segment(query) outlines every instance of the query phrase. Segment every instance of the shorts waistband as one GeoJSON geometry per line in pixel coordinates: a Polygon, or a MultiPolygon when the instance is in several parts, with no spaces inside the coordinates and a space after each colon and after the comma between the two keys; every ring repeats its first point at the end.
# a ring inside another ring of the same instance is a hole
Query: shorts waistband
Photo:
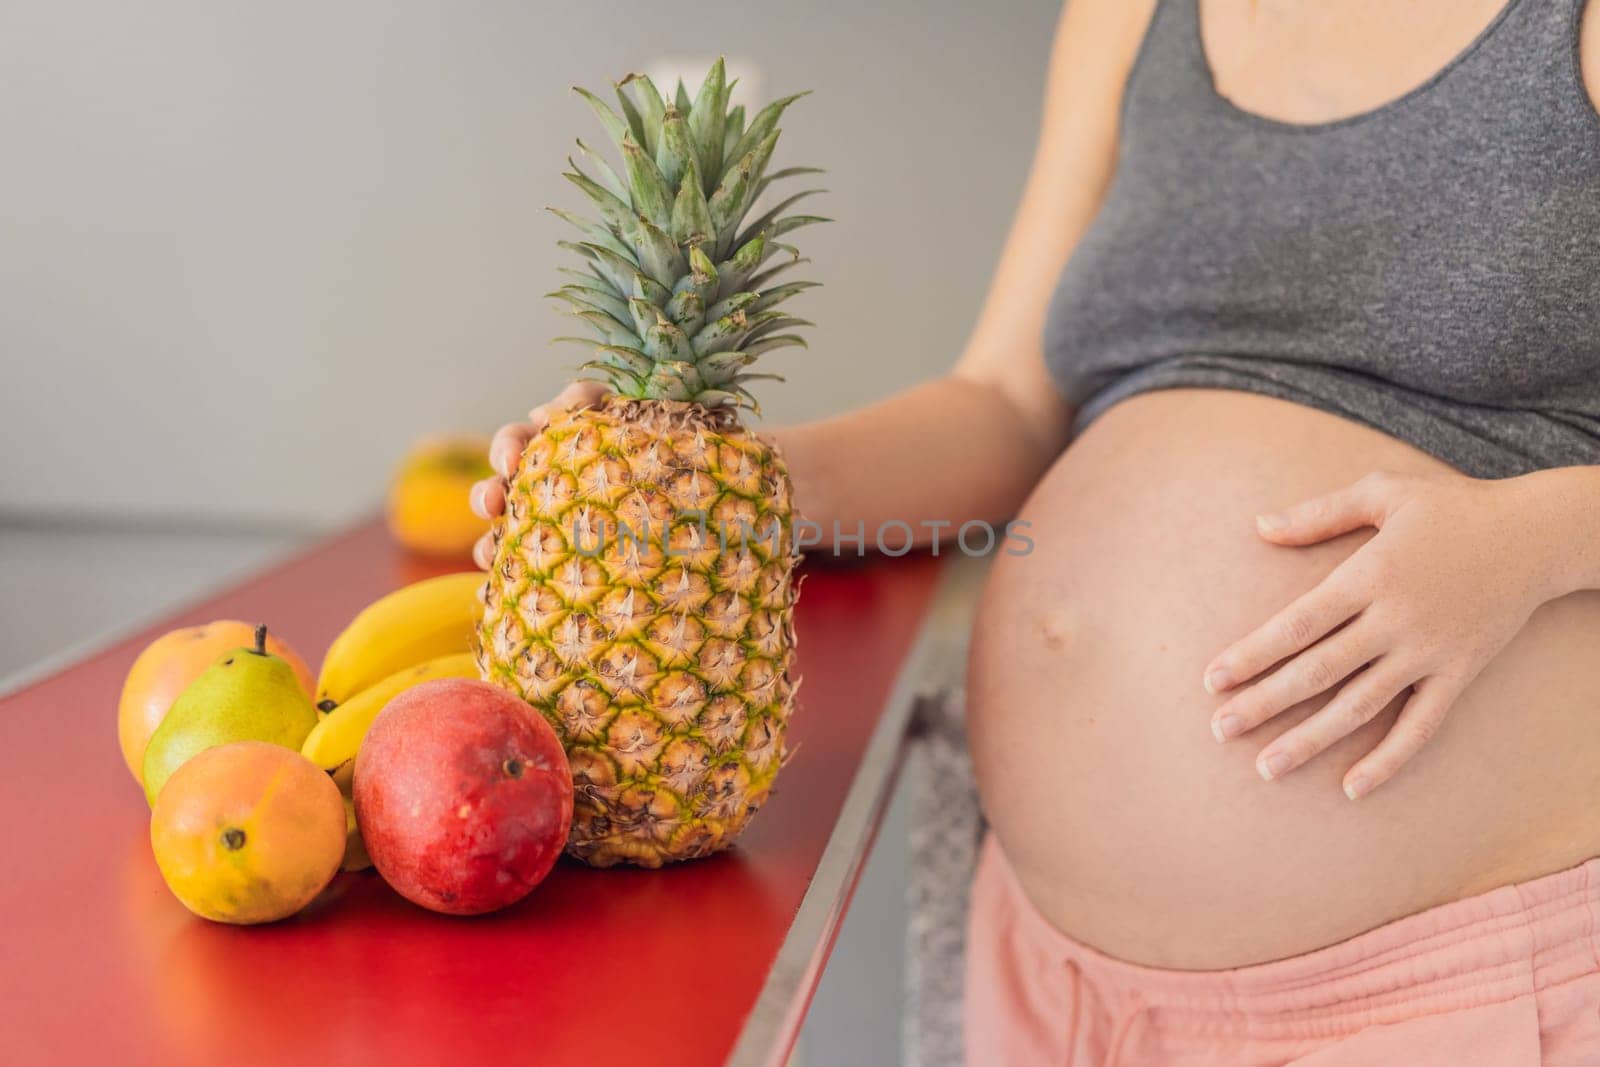
{"type": "Polygon", "coordinates": [[[1051,925],[1026,897],[993,838],[987,844],[1012,896],[1047,943],[1054,939],[1064,960],[1098,988],[1121,989],[1149,1009],[1237,1018],[1245,1015],[1266,1030],[1277,1020],[1292,1020],[1300,1031],[1312,1020],[1331,1032],[1383,1021],[1384,1016],[1451,1011],[1525,995],[1600,970],[1600,856],[1573,868],[1431,908],[1302,956],[1222,971],[1175,971],[1118,960],[1081,943],[1051,925]]]}

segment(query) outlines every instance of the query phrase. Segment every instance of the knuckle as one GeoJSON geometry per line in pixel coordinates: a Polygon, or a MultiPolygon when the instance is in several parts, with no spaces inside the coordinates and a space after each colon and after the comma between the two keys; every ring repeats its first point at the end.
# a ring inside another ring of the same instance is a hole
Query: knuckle
{"type": "Polygon", "coordinates": [[[1358,595],[1364,600],[1378,600],[1377,594],[1393,588],[1395,577],[1393,563],[1383,554],[1370,554],[1368,558],[1357,560],[1353,558],[1348,572],[1358,595]]]}
{"type": "Polygon", "coordinates": [[[1400,477],[1391,471],[1380,469],[1372,472],[1362,478],[1360,483],[1364,488],[1382,493],[1395,488],[1400,477]]]}
{"type": "Polygon", "coordinates": [[[557,397],[557,403],[562,407],[568,409],[585,405],[597,398],[601,387],[599,383],[585,380],[569,383],[557,397]]]}
{"type": "Polygon", "coordinates": [[[1420,747],[1426,744],[1437,734],[1440,724],[1440,720],[1433,716],[1415,718],[1407,727],[1406,736],[1408,741],[1412,747],[1420,747]]]}
{"type": "Polygon", "coordinates": [[[1314,635],[1314,623],[1308,611],[1296,609],[1285,615],[1280,624],[1281,636],[1297,648],[1303,647],[1310,642],[1314,635]]]}
{"type": "Polygon", "coordinates": [[[1383,705],[1375,695],[1363,693],[1352,698],[1341,708],[1338,716],[1339,724],[1347,733],[1368,723],[1375,717],[1383,705]]]}
{"type": "Polygon", "coordinates": [[[1349,570],[1350,586],[1350,598],[1347,602],[1350,607],[1362,609],[1363,618],[1369,625],[1386,625],[1390,620],[1392,609],[1387,606],[1388,601],[1378,595],[1393,586],[1388,564],[1382,557],[1362,561],[1349,570]]]}
{"type": "Polygon", "coordinates": [[[1337,671],[1325,657],[1317,656],[1309,659],[1302,668],[1302,677],[1307,684],[1319,691],[1329,688],[1340,679],[1337,671]]]}

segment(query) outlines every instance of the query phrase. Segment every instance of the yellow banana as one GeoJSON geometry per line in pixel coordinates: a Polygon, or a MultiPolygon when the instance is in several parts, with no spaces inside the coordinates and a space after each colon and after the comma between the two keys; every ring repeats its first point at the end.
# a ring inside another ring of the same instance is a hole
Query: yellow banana
{"type": "Polygon", "coordinates": [[[424,580],[387,595],[362,610],[329,647],[318,682],[317,706],[323,710],[342,704],[396,672],[435,658],[468,651],[481,611],[478,595],[485,579],[478,573],[459,573],[424,580]]]}
{"type": "Polygon", "coordinates": [[[432,659],[393,673],[336,707],[314,727],[302,745],[302,754],[318,766],[332,773],[354,759],[360,746],[377,715],[393,697],[415,685],[437,678],[477,678],[478,672],[473,654],[463,652],[432,659]]]}

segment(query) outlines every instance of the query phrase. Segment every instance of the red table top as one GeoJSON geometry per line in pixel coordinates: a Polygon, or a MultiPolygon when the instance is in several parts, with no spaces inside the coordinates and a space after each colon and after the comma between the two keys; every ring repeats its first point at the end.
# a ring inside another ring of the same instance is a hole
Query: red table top
{"type": "Polygon", "coordinates": [[[137,652],[161,631],[220,618],[266,621],[307,657],[317,655],[359,608],[392,588],[451,568],[408,558],[374,522],[343,535],[0,700],[0,816],[7,853],[0,896],[0,1050],[10,1063],[587,1063],[716,1064],[727,1058],[782,944],[935,586],[937,561],[921,558],[808,571],[796,618],[803,685],[790,735],[793,755],[770,802],[730,853],[657,871],[589,870],[565,861],[524,903],[495,915],[466,920],[435,915],[404,902],[373,871],[341,876],[306,913],[274,926],[235,929],[195,919],[166,891],[149,851],[147,805],[121,761],[114,724],[121,681],[137,652]]]}

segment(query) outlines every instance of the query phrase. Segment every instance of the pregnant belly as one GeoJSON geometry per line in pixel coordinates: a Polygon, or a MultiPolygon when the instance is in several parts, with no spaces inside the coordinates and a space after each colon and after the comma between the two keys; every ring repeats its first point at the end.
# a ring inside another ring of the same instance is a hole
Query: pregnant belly
{"type": "Polygon", "coordinates": [[[1371,535],[1363,532],[1306,550],[1269,546],[1254,534],[1253,516],[1348,483],[1372,470],[1431,471],[1442,464],[1376,431],[1297,405],[1240,393],[1186,390],[1142,395],[1108,411],[1062,456],[1023,510],[1036,546],[1030,555],[998,558],[979,609],[969,669],[970,736],[985,811],[1025,890],[1048,919],[1072,936],[1117,957],[1156,966],[1214,970],[1304,953],[1425,908],[1576,864],[1600,849],[1600,594],[1578,594],[1547,604],[1465,693],[1438,735],[1395,779],[1357,803],[1343,797],[1341,776],[1390,726],[1398,707],[1277,783],[1262,782],[1252,764],[1263,744],[1322,704],[1310,701],[1242,739],[1218,746],[1208,723],[1220,701],[1202,690],[1201,670],[1213,655],[1319,580],[1371,535]]]}

